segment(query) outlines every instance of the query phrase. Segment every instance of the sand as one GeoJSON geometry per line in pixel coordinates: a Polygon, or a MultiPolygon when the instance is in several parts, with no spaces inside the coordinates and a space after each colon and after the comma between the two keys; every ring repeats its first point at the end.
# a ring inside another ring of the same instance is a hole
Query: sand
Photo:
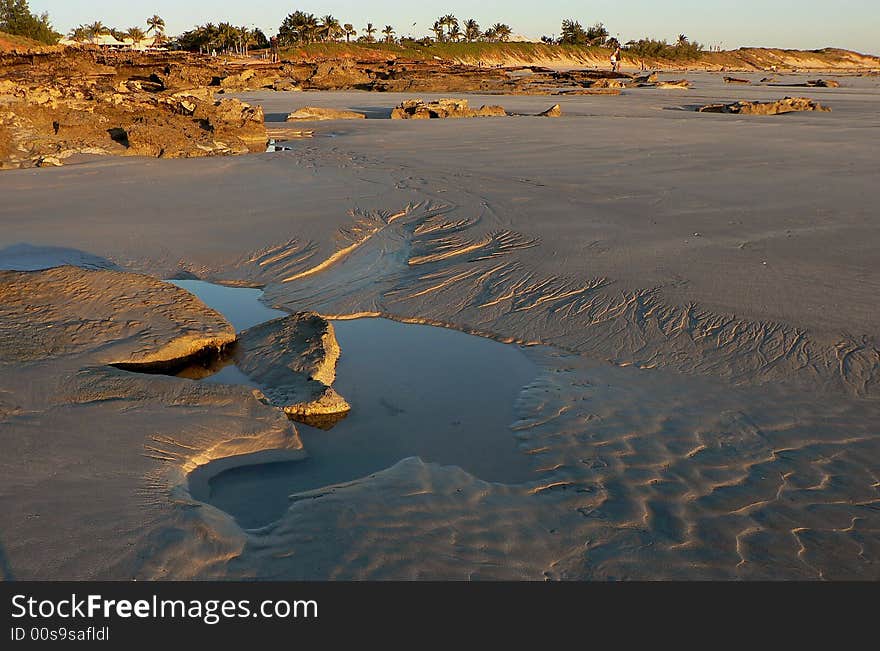
{"type": "MultiPolygon", "coordinates": [[[[190,277],[266,287],[268,301],[289,312],[313,310],[326,316],[383,315],[400,320],[443,324],[503,340],[551,345],[539,362],[544,372],[520,394],[512,434],[534,462],[535,480],[515,485],[486,483],[457,468],[407,459],[377,475],[296,499],[281,520],[261,532],[245,532],[216,508],[173,506],[167,481],[151,482],[143,494],[150,508],[128,499],[101,509],[76,492],[96,480],[94,470],[68,471],[40,486],[34,469],[9,468],[0,492],[18,506],[2,515],[0,534],[8,566],[17,578],[562,578],[880,578],[878,383],[880,378],[878,229],[870,189],[878,184],[876,132],[880,83],[875,78],[837,77],[842,88],[811,88],[806,94],[834,112],[762,116],[697,114],[693,108],[710,103],[781,99],[787,91],[763,85],[727,87],[718,75],[690,73],[691,90],[631,89],[618,96],[558,97],[564,116],[415,121],[367,120],[314,123],[314,139],[293,142],[291,151],[222,160],[99,160],[57,169],[13,171],[0,175],[0,249],[22,242],[80,250],[84,259],[160,277],[190,277]],[[125,537],[107,531],[103,521],[123,507],[133,528],[125,537]],[[132,523],[159,522],[140,535],[132,523]],[[155,516],[155,508],[175,519],[173,527],[155,516]],[[66,494],[63,510],[47,496],[66,494]]],[[[215,408],[161,409],[183,379],[149,377],[164,388],[149,396],[120,379],[118,401],[29,411],[7,381],[0,396],[0,429],[8,446],[32,430],[67,433],[47,462],[90,458],[97,441],[122,428],[132,442],[149,435],[157,412],[170,432],[201,432],[215,444],[260,421],[282,427],[270,405],[252,404],[249,390],[222,388],[227,419],[215,408]]],[[[408,95],[349,93],[247,93],[242,100],[263,105],[268,121],[281,122],[299,106],[326,107],[384,117],[408,95]]],[[[547,97],[504,97],[507,111],[532,115],[547,108],[547,97]]],[[[151,477],[151,461],[139,459],[127,473],[151,477]]],[[[46,368],[27,370],[40,393],[46,368]]],[[[472,105],[497,103],[498,97],[467,95],[472,105]]],[[[0,255],[0,265],[22,257],[20,248],[0,255]]],[[[777,75],[777,83],[804,81],[808,77],[777,75]]]]}

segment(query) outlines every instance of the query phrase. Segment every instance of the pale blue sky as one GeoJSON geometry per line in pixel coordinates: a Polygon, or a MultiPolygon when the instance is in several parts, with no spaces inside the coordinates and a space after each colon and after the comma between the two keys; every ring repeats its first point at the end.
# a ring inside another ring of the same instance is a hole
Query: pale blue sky
{"type": "Polygon", "coordinates": [[[400,35],[425,35],[433,21],[442,13],[453,13],[460,19],[475,17],[484,28],[494,22],[507,22],[515,33],[531,37],[558,33],[561,19],[571,17],[587,24],[603,21],[611,33],[627,40],[644,36],[673,39],[681,32],[705,44],[721,44],[726,48],[750,45],[810,49],[830,46],[880,54],[880,0],[604,0],[600,1],[550,0],[461,2],[455,0],[438,3],[403,2],[391,0],[301,0],[292,2],[248,0],[150,0],[146,2],[122,2],[118,0],[30,0],[31,8],[37,12],[49,11],[57,30],[66,32],[75,25],[100,20],[111,26],[123,28],[143,24],[146,17],[156,13],[165,18],[169,35],[178,33],[198,23],[228,21],[240,25],[255,25],[272,35],[285,15],[298,8],[320,16],[330,13],[344,23],[349,21],[359,30],[369,21],[380,26],[391,23],[400,35]]]}

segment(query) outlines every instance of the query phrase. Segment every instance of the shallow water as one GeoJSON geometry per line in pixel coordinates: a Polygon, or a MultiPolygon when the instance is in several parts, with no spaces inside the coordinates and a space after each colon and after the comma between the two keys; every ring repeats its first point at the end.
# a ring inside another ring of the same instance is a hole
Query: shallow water
{"type": "MultiPolygon", "coordinates": [[[[333,322],[342,352],[334,388],[351,403],[351,413],[328,432],[297,424],[309,457],[301,461],[241,467],[220,473],[210,481],[210,495],[198,497],[233,515],[243,527],[258,527],[277,519],[288,508],[288,495],[357,479],[390,467],[402,459],[413,456],[444,465],[457,465],[483,480],[517,484],[532,478],[530,458],[519,450],[509,425],[515,420],[514,406],[518,393],[538,373],[535,365],[519,347],[445,328],[401,323],[386,319],[368,318],[333,322]]],[[[276,312],[258,303],[259,291],[217,286],[197,281],[175,281],[230,318],[238,331],[240,322],[254,325],[259,315],[275,318],[276,312]]],[[[253,384],[234,366],[227,366],[207,380],[241,384],[253,384]]]]}
{"type": "Polygon", "coordinates": [[[280,310],[272,309],[259,301],[263,293],[261,289],[223,286],[199,280],[169,280],[170,283],[187,290],[196,296],[209,307],[223,314],[238,332],[267,321],[286,315],[287,313],[280,310]]]}

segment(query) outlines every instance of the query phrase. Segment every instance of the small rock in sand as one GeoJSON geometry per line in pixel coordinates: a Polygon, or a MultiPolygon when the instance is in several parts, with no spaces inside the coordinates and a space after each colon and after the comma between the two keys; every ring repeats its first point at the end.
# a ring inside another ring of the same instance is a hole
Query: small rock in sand
{"type": "Polygon", "coordinates": [[[317,107],[303,107],[288,115],[287,121],[314,121],[337,120],[364,119],[366,118],[365,114],[352,111],[317,107]]]}
{"type": "Polygon", "coordinates": [[[553,117],[553,118],[562,116],[562,110],[560,104],[555,104],[555,105],[544,111],[538,114],[538,116],[545,117],[553,117]]]}

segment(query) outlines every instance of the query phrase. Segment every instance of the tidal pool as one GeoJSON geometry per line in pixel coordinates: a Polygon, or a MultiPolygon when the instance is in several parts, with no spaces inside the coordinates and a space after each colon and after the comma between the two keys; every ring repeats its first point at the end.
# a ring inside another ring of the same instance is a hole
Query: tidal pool
{"type": "MultiPolygon", "coordinates": [[[[520,347],[440,327],[406,324],[379,317],[332,321],[341,350],[334,387],[351,405],[351,413],[328,432],[297,424],[309,457],[300,461],[245,466],[227,470],[210,479],[208,495],[195,496],[233,515],[244,528],[258,527],[274,521],[287,509],[290,495],[361,478],[390,467],[404,458],[417,456],[428,462],[458,466],[486,481],[512,483],[528,481],[534,473],[528,456],[519,449],[509,425],[516,420],[515,403],[518,393],[537,375],[537,368],[520,347]]],[[[198,281],[174,281],[229,318],[238,331],[279,315],[259,302],[260,291],[212,285],[198,281]]],[[[228,366],[205,380],[254,385],[237,367],[228,366]]]]}

